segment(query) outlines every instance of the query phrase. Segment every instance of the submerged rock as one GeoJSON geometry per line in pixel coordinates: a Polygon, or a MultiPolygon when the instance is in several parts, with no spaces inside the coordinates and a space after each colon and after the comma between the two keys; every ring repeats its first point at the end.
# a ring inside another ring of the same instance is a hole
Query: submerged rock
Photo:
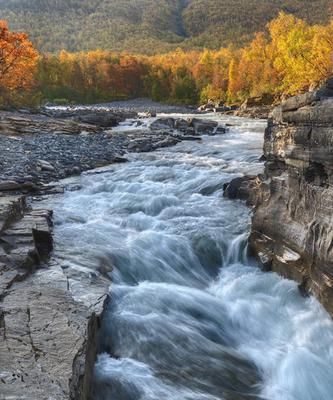
{"type": "Polygon", "coordinates": [[[220,125],[217,121],[202,119],[194,118],[190,118],[188,121],[190,127],[194,128],[195,133],[199,135],[204,134],[213,135],[226,133],[227,128],[220,125]]]}

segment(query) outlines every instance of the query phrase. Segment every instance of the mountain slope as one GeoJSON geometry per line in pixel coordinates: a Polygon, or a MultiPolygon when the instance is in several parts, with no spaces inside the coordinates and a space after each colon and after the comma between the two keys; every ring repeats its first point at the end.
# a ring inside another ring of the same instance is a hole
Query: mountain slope
{"type": "Polygon", "coordinates": [[[178,46],[187,48],[206,47],[216,48],[230,44],[241,44],[249,40],[254,32],[264,29],[268,21],[275,17],[280,10],[290,12],[313,23],[322,23],[327,22],[332,0],[223,0],[144,0],[0,0],[0,18],[8,20],[13,29],[29,32],[34,43],[40,50],[52,52],[64,49],[71,51],[86,50],[98,48],[116,50],[126,50],[138,53],[156,53],[171,50],[178,46]]]}

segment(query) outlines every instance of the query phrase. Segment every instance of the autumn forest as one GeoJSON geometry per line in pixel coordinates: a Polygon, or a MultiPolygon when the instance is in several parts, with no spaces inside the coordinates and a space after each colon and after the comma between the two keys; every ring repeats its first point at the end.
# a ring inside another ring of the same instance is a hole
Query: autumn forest
{"type": "Polygon", "coordinates": [[[277,18],[268,23],[266,30],[255,34],[252,42],[241,47],[231,45],[215,50],[178,50],[158,55],[133,55],[123,52],[118,53],[102,50],[72,53],[62,51],[57,54],[44,54],[37,51],[24,33],[12,32],[5,21],[0,24],[0,92],[2,106],[19,106],[36,105],[49,101],[61,104],[106,102],[111,100],[141,97],[148,97],[158,101],[194,105],[204,102],[210,99],[238,105],[247,98],[265,96],[276,102],[283,96],[287,96],[304,91],[316,86],[331,74],[333,63],[333,22],[326,25],[312,25],[290,14],[281,12],[277,18]]]}

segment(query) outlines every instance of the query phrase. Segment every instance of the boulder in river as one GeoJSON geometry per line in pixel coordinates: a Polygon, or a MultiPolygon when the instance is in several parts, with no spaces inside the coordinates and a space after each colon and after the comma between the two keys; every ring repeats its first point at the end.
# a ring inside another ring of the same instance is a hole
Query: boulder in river
{"type": "Polygon", "coordinates": [[[231,199],[238,199],[246,201],[247,204],[251,206],[255,205],[256,200],[256,196],[257,176],[245,176],[239,177],[234,179],[230,182],[224,185],[224,197],[231,199]]]}
{"type": "Polygon", "coordinates": [[[226,132],[226,128],[220,125],[217,121],[195,118],[190,118],[187,120],[179,118],[177,119],[171,117],[167,118],[160,118],[152,122],[150,126],[150,129],[155,131],[159,130],[168,129],[174,129],[182,132],[188,135],[202,135],[209,134],[207,135],[223,134],[226,132]]]}
{"type": "Polygon", "coordinates": [[[150,129],[153,130],[173,129],[175,128],[175,119],[170,117],[171,118],[160,118],[154,121],[150,124],[150,129]]]}
{"type": "Polygon", "coordinates": [[[216,128],[215,133],[216,135],[225,134],[227,132],[227,128],[223,126],[220,125],[216,128]]]}
{"type": "Polygon", "coordinates": [[[175,129],[179,130],[183,132],[187,131],[188,127],[189,129],[189,125],[188,123],[185,119],[179,118],[175,120],[175,129]]]}
{"type": "Polygon", "coordinates": [[[196,134],[203,134],[214,135],[218,133],[225,133],[225,128],[221,127],[219,127],[218,121],[200,119],[196,118],[191,118],[188,120],[189,126],[194,128],[196,134]]]}
{"type": "Polygon", "coordinates": [[[152,110],[148,111],[142,112],[139,114],[139,118],[156,118],[157,116],[157,112],[155,110],[152,110]]]}

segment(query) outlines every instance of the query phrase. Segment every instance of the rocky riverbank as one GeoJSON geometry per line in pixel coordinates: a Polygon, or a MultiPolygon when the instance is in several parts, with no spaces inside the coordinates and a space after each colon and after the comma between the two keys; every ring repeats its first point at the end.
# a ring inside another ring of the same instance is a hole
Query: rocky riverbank
{"type": "Polygon", "coordinates": [[[245,102],[241,107],[234,112],[234,115],[237,116],[249,118],[260,119],[266,119],[270,116],[269,115],[273,108],[273,106],[269,105],[248,106],[245,102]]]}
{"type": "Polygon", "coordinates": [[[154,150],[160,147],[171,146],[183,140],[200,140],[200,134],[224,134],[226,127],[218,126],[217,122],[193,118],[189,120],[168,118],[152,119],[148,124],[147,119],[139,118],[136,113],[123,112],[118,115],[105,111],[90,112],[81,110],[76,113],[72,111],[53,111],[52,116],[14,113],[1,113],[0,118],[0,165],[1,169],[0,186],[0,191],[11,190],[37,191],[42,188],[44,184],[115,162],[126,162],[125,152],[145,152],[154,150]],[[111,129],[129,117],[132,130],[111,129]]]}
{"type": "Polygon", "coordinates": [[[202,134],[223,134],[226,128],[213,121],[196,119],[168,118],[141,119],[135,112],[113,112],[102,110],[93,113],[87,110],[75,112],[63,110],[45,114],[5,113],[0,114],[0,304],[0,393],[3,398],[47,399],[87,399],[92,375],[92,370],[97,352],[97,338],[101,317],[110,281],[106,278],[102,266],[99,275],[81,274],[71,268],[69,263],[59,264],[52,259],[52,210],[33,210],[30,206],[30,197],[58,191],[60,187],[47,184],[83,171],[117,162],[126,162],[126,152],[148,152],[161,147],[171,146],[183,140],[200,140],[202,134]],[[112,128],[128,118],[127,129],[112,128]]]}
{"type": "Polygon", "coordinates": [[[255,98],[249,98],[243,102],[242,106],[230,106],[226,105],[222,102],[216,102],[209,100],[206,104],[202,105],[198,108],[198,113],[219,113],[232,115],[256,119],[267,119],[270,113],[274,107],[272,106],[274,99],[270,96],[265,95],[255,98]]]}
{"type": "Polygon", "coordinates": [[[333,315],[333,167],[333,80],[331,79],[319,90],[289,99],[273,111],[265,134],[264,155],[266,159],[265,173],[257,178],[244,179],[233,182],[227,190],[226,195],[232,194],[246,200],[254,206],[254,214],[250,246],[265,270],[272,270],[299,282],[302,292],[315,294],[329,312],[333,315]]]}

